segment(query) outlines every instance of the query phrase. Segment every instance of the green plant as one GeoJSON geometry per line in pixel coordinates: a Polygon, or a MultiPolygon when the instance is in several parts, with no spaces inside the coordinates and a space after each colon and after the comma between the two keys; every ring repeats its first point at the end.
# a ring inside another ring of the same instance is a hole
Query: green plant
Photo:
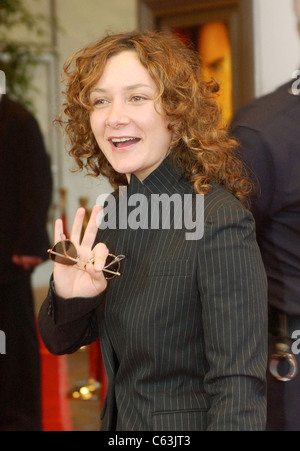
{"type": "Polygon", "coordinates": [[[31,96],[32,92],[35,88],[32,82],[32,75],[34,68],[37,64],[43,52],[50,50],[48,45],[43,42],[45,36],[49,25],[49,20],[43,15],[31,12],[24,4],[24,0],[0,0],[0,69],[6,74],[6,92],[28,107],[32,107],[31,96]],[[14,31],[18,27],[24,27],[27,36],[35,40],[18,40],[14,38],[14,31]]]}

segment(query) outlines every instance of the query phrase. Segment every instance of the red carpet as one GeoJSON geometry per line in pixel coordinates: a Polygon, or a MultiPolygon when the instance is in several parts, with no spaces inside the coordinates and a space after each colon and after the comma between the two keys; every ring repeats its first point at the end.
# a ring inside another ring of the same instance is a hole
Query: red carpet
{"type": "Polygon", "coordinates": [[[69,388],[68,383],[68,375],[67,356],[55,356],[49,353],[43,343],[39,336],[41,362],[42,408],[42,415],[43,431],[72,431],[72,425],[70,407],[68,397],[68,392],[69,388]]]}
{"type": "MultiPolygon", "coordinates": [[[[71,412],[68,395],[69,389],[68,364],[68,360],[67,356],[55,356],[49,353],[44,344],[38,332],[41,361],[41,392],[42,398],[42,422],[44,431],[72,431],[72,427],[71,412]]],[[[97,341],[89,346],[89,377],[101,382],[101,397],[100,402],[102,406],[107,390],[107,379],[103,363],[99,341],[97,341]]]]}

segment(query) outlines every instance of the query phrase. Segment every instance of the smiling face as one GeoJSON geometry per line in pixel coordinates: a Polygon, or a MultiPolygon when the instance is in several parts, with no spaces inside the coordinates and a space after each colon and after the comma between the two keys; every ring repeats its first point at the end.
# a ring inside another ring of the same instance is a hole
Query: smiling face
{"type": "Polygon", "coordinates": [[[105,67],[103,74],[91,91],[90,102],[93,109],[90,115],[90,122],[92,131],[101,150],[116,172],[127,175],[134,174],[142,181],[155,169],[160,165],[167,155],[171,140],[171,132],[168,128],[168,121],[160,106],[155,107],[154,101],[157,95],[157,87],[146,68],[141,64],[135,51],[126,50],[110,58],[105,67]]]}

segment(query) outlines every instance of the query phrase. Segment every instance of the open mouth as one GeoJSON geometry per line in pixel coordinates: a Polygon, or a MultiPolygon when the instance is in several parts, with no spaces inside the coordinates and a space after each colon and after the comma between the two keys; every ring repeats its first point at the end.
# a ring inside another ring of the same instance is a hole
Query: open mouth
{"type": "Polygon", "coordinates": [[[127,147],[129,145],[135,144],[140,141],[140,138],[113,138],[109,140],[111,141],[111,143],[117,148],[127,147]]]}

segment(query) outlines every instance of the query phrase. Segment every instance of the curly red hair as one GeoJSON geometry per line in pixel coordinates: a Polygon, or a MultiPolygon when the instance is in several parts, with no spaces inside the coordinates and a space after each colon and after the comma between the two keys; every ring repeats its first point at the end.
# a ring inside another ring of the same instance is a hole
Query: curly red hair
{"type": "Polygon", "coordinates": [[[132,50],[136,52],[140,61],[147,70],[157,85],[158,93],[156,105],[159,101],[169,119],[173,137],[170,149],[170,160],[182,169],[186,178],[190,181],[197,193],[208,193],[212,183],[220,184],[243,203],[248,199],[251,189],[251,185],[245,173],[243,165],[236,155],[237,142],[229,136],[227,131],[222,125],[222,116],[216,98],[218,84],[214,81],[206,82],[203,77],[200,57],[198,53],[185,46],[177,37],[169,33],[149,32],[132,32],[108,35],[102,39],[75,53],[64,65],[66,89],[66,100],[63,111],[67,119],[59,121],[64,125],[71,144],[70,155],[74,157],[79,169],[86,168],[89,174],[96,176],[101,174],[108,178],[114,188],[127,183],[125,175],[117,173],[109,163],[99,147],[92,132],[90,124],[90,113],[92,109],[90,102],[90,92],[101,76],[107,61],[112,56],[126,50],[132,50]]]}

